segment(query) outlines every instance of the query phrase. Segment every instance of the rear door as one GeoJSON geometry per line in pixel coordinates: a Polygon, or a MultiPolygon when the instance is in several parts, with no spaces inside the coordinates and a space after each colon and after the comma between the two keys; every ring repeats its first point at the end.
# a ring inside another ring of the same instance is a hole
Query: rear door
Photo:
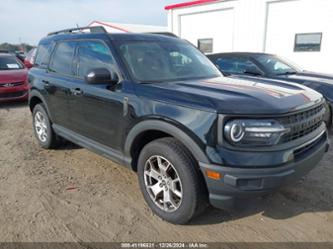
{"type": "Polygon", "coordinates": [[[52,114],[53,122],[64,127],[69,128],[71,123],[70,122],[68,108],[68,103],[70,96],[70,84],[75,80],[74,75],[73,65],[74,65],[73,61],[77,42],[73,41],[61,41],[56,43],[48,68],[47,72],[47,76],[42,82],[47,94],[49,107],[52,114]]]}

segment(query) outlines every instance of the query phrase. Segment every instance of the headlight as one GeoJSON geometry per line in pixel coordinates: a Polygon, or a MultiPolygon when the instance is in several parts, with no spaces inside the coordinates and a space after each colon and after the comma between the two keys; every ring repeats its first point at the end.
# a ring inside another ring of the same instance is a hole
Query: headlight
{"type": "Polygon", "coordinates": [[[261,146],[274,145],[278,143],[282,135],[290,131],[290,129],[284,127],[275,120],[257,120],[243,119],[241,120],[233,120],[226,123],[224,127],[224,136],[228,142],[234,145],[249,145],[261,146]]]}

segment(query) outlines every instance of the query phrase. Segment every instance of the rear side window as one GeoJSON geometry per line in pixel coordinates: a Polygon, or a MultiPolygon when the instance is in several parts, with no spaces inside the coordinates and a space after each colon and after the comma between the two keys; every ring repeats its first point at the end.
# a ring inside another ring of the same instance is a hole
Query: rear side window
{"type": "Polygon", "coordinates": [[[34,63],[36,65],[34,66],[45,67],[48,65],[50,56],[50,44],[40,44],[37,49],[35,61],[34,63]]]}
{"type": "Polygon", "coordinates": [[[78,53],[77,57],[78,61],[77,68],[77,74],[81,79],[92,70],[96,68],[105,68],[111,70],[114,64],[114,61],[108,47],[104,43],[97,41],[83,41],[78,43],[78,53]]]}
{"type": "Polygon", "coordinates": [[[60,74],[69,75],[73,75],[73,71],[72,69],[74,53],[75,53],[76,42],[69,41],[67,42],[61,42],[57,44],[49,67],[52,71],[60,74]]]}
{"type": "Polygon", "coordinates": [[[219,67],[222,72],[229,73],[234,74],[232,73],[243,74],[244,72],[251,71],[260,71],[254,63],[249,60],[245,58],[239,57],[231,57],[227,58],[218,58],[215,63],[215,64],[219,66],[219,67]]]}

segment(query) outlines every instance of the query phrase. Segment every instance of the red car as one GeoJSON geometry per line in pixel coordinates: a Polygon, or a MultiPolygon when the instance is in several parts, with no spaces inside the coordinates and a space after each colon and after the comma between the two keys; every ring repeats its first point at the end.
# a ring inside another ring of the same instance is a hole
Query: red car
{"type": "Polygon", "coordinates": [[[19,101],[24,101],[28,99],[28,92],[29,86],[27,80],[28,70],[18,58],[15,55],[3,53],[0,53],[0,102],[19,101]]]}

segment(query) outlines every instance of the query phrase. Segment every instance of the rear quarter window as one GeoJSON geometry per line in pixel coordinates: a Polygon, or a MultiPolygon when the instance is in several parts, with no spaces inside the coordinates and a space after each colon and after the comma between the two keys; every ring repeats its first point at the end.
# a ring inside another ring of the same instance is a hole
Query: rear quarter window
{"type": "Polygon", "coordinates": [[[48,42],[47,44],[39,44],[37,50],[34,65],[40,67],[44,67],[46,68],[49,62],[51,51],[51,46],[48,42]]]}

